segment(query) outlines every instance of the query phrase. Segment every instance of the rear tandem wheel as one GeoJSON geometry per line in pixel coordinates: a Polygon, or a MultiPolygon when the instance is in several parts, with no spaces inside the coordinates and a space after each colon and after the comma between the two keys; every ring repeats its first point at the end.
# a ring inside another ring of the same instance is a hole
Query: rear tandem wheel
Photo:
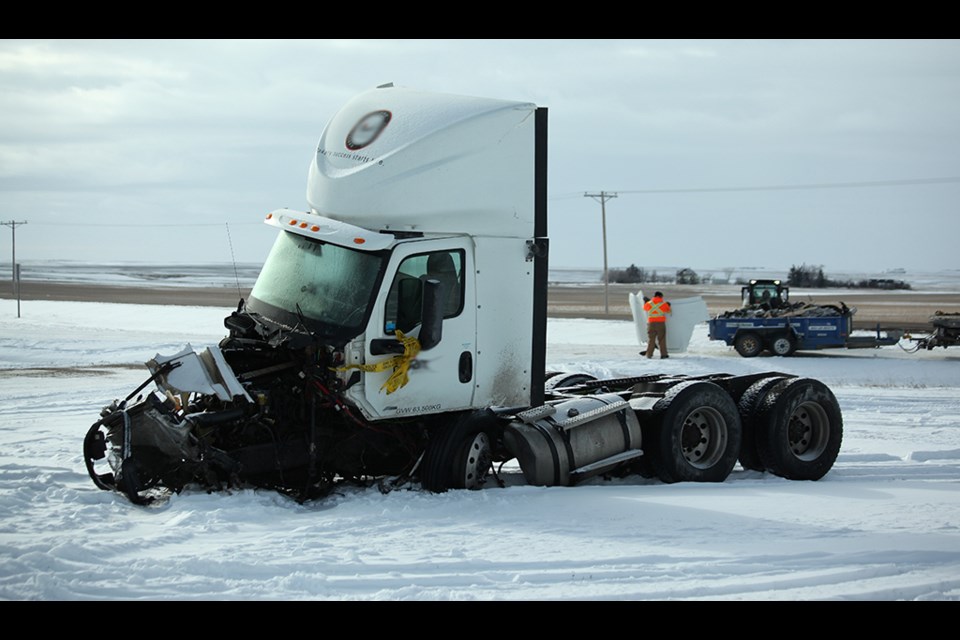
{"type": "Polygon", "coordinates": [[[684,481],[707,482],[721,482],[725,480],[736,463],[740,449],[741,435],[741,421],[736,405],[727,392],[714,383],[706,381],[687,381],[672,388],[653,406],[653,419],[643,430],[643,449],[653,470],[662,481],[669,483],[684,481]]]}
{"type": "Polygon", "coordinates": [[[791,378],[776,384],[758,406],[756,420],[757,450],[763,466],[775,475],[794,480],[819,480],[831,469],[839,453],[842,440],[842,417],[838,402],[830,389],[820,381],[809,378],[791,378]]]}
{"type": "Polygon", "coordinates": [[[759,408],[773,387],[787,376],[770,376],[758,380],[748,387],[741,397],[738,406],[742,424],[742,435],[739,459],[741,466],[746,470],[765,471],[766,469],[761,461],[757,446],[758,437],[763,437],[757,431],[761,429],[758,419],[759,408]]]}

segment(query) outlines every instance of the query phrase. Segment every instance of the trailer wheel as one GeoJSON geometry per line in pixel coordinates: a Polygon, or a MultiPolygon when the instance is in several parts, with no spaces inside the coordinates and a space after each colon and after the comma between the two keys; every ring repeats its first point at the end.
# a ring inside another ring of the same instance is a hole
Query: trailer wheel
{"type": "Polygon", "coordinates": [[[774,337],[770,344],[770,349],[775,355],[782,356],[789,356],[793,354],[796,349],[796,341],[790,334],[784,334],[774,337]]]}
{"type": "Polygon", "coordinates": [[[734,344],[735,350],[743,357],[754,357],[760,354],[763,350],[763,343],[757,333],[747,332],[739,334],[735,339],[734,344]]]}
{"type": "Polygon", "coordinates": [[[739,455],[739,461],[744,470],[766,471],[758,451],[757,439],[760,435],[758,421],[758,410],[761,405],[774,386],[787,378],[783,376],[770,376],[756,381],[743,393],[738,404],[738,410],[741,418],[742,430],[741,445],[739,455]]]}
{"type": "Polygon", "coordinates": [[[736,405],[731,397],[715,383],[704,381],[688,381],[672,387],[654,407],[655,427],[647,430],[652,441],[644,441],[644,450],[651,453],[650,461],[659,479],[669,483],[682,481],[721,482],[726,479],[737,461],[741,439],[741,422],[736,405]]]}
{"type": "Polygon", "coordinates": [[[420,475],[421,486],[426,490],[439,493],[452,489],[480,489],[486,483],[492,467],[495,445],[499,431],[499,421],[493,413],[488,411],[465,413],[452,424],[441,426],[435,430],[425,452],[420,475]]]}
{"type": "Polygon", "coordinates": [[[842,439],[842,417],[838,402],[831,390],[818,380],[807,378],[792,378],[773,388],[759,407],[756,425],[758,429],[757,448],[762,463],[771,472],[784,478],[796,480],[819,480],[831,469],[839,453],[842,439]]]}

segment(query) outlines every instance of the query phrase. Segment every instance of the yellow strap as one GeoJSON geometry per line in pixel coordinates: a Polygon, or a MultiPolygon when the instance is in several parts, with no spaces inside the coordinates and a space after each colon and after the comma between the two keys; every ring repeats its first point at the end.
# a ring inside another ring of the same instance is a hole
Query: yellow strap
{"type": "Polygon", "coordinates": [[[381,387],[388,395],[407,384],[408,380],[408,370],[411,363],[420,352],[420,344],[417,338],[405,336],[400,330],[396,330],[395,334],[397,338],[404,346],[404,352],[374,364],[352,364],[333,369],[337,371],[343,371],[356,368],[368,372],[380,372],[393,367],[393,372],[381,387]]]}

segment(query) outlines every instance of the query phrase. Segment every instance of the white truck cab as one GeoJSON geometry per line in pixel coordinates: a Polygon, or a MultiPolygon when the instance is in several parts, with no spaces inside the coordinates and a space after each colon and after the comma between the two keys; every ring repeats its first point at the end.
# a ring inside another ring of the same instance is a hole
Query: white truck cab
{"type": "Polygon", "coordinates": [[[347,364],[364,366],[341,371],[346,397],[370,420],[493,406],[519,406],[542,401],[546,318],[546,109],[528,103],[428,93],[386,85],[363,93],[346,104],[327,125],[310,164],[307,189],[308,212],[273,211],[266,221],[282,230],[248,302],[250,310],[294,326],[301,311],[305,321],[327,324],[326,330],[349,340],[344,347],[347,364]],[[441,283],[442,337],[410,362],[406,384],[385,394],[383,386],[393,370],[373,370],[376,365],[397,355],[382,346],[398,334],[420,338],[423,280],[436,279],[441,283]]]}

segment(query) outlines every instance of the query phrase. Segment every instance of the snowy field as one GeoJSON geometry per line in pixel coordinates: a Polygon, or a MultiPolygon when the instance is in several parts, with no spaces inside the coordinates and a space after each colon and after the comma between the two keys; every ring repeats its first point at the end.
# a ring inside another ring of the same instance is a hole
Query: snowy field
{"type": "Polygon", "coordinates": [[[743,359],[723,343],[707,341],[705,325],[698,326],[689,350],[666,361],[641,359],[632,322],[551,319],[548,332],[548,367],[599,375],[780,371],[819,378],[835,391],[844,415],[844,442],[835,468],[818,482],[795,482],[737,468],[724,484],[668,484],[636,478],[564,488],[534,488],[508,467],[506,488],[431,494],[408,488],[384,494],[375,489],[346,488],[326,499],[301,505],[274,492],[249,490],[223,494],[184,492],[155,507],[137,507],[118,495],[97,489],[84,470],[81,440],[105,403],[128,394],[147,377],[142,363],[154,355],[217,342],[224,333],[222,320],[232,309],[25,301],[18,320],[15,301],[0,300],[0,600],[960,600],[960,348],[910,354],[897,347],[743,359]]]}

